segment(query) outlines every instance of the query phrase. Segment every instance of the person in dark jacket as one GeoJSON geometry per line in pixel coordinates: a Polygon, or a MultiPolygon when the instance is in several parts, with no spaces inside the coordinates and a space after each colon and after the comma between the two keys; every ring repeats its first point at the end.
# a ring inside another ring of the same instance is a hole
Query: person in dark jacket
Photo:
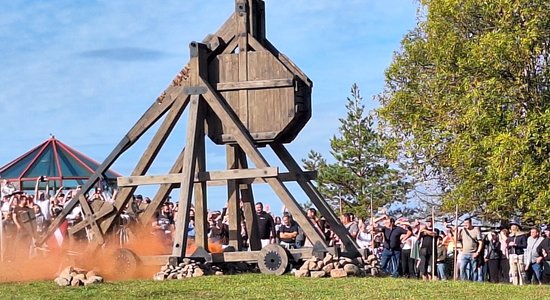
{"type": "Polygon", "coordinates": [[[489,276],[489,281],[493,283],[500,283],[500,274],[501,272],[500,261],[503,255],[501,248],[501,244],[499,240],[498,233],[496,232],[491,232],[485,248],[485,253],[484,258],[487,265],[488,272],[489,276]]]}
{"type": "Polygon", "coordinates": [[[508,246],[510,269],[510,276],[511,280],[514,285],[523,285],[525,276],[524,254],[524,250],[527,246],[527,238],[524,232],[521,231],[520,223],[516,222],[510,222],[510,235],[506,241],[508,246]]]}
{"type": "Polygon", "coordinates": [[[544,238],[537,248],[538,257],[536,258],[538,263],[541,263],[543,266],[543,275],[542,282],[547,284],[550,283],[550,227],[542,227],[542,235],[544,238]]]}
{"type": "Polygon", "coordinates": [[[272,216],[263,210],[263,205],[261,202],[257,202],[255,206],[256,213],[257,215],[257,219],[258,233],[261,240],[262,248],[271,243],[275,243],[276,233],[274,220],[272,216]]]}

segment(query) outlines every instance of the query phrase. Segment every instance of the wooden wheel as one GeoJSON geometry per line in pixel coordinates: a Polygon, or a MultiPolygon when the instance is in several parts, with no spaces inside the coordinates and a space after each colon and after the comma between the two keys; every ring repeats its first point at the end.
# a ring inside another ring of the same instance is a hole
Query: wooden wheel
{"type": "Polygon", "coordinates": [[[288,266],[289,260],[288,253],[286,249],[279,245],[273,244],[269,244],[260,250],[260,252],[258,255],[258,266],[260,270],[263,274],[276,275],[282,275],[286,270],[288,266]]]}
{"type": "Polygon", "coordinates": [[[112,275],[117,277],[124,278],[130,278],[135,275],[139,263],[138,258],[135,253],[128,249],[124,248],[119,248],[113,253],[114,262],[113,266],[111,270],[112,271],[112,275]]]}

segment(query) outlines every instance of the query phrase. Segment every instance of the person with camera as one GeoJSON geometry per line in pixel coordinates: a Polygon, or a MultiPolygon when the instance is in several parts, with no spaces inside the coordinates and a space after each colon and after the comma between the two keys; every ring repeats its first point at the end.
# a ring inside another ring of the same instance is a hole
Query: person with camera
{"type": "Polygon", "coordinates": [[[102,190],[100,187],[96,187],[93,194],[88,198],[89,202],[92,202],[98,200],[102,201],[106,201],[106,200],[102,192],[102,190]]]}
{"type": "Polygon", "coordinates": [[[50,208],[49,211],[50,215],[54,218],[58,216],[61,212],[63,209],[63,200],[65,196],[62,192],[64,188],[65,187],[61,186],[54,195],[50,198],[49,203],[50,208]]]}

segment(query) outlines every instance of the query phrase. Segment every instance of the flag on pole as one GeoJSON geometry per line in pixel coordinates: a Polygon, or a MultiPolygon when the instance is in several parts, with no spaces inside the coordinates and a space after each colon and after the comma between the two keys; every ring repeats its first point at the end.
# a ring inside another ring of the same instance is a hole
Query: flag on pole
{"type": "Polygon", "coordinates": [[[68,222],[67,220],[63,221],[60,225],[48,239],[46,243],[49,249],[60,249],[62,246],[64,240],[67,235],[68,231],[68,222]]]}

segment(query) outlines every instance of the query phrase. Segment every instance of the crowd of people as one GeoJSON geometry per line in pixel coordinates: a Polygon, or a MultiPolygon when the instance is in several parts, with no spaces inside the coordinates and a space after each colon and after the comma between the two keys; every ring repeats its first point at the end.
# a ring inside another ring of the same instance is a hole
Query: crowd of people
{"type": "MultiPolygon", "coordinates": [[[[550,228],[546,226],[532,227],[525,231],[518,222],[511,222],[508,228],[483,232],[473,224],[472,219],[466,219],[458,228],[444,221],[437,226],[431,218],[410,220],[406,218],[395,219],[386,215],[376,218],[364,220],[345,212],[340,220],[359,247],[378,257],[383,271],[389,276],[437,280],[458,279],[482,282],[511,283],[518,285],[550,283],[550,228]]],[[[42,191],[38,189],[42,182],[47,182],[47,178],[41,177],[37,180],[34,194],[20,192],[8,180],[1,180],[2,237],[14,241],[15,249],[27,249],[30,251],[13,251],[10,256],[27,256],[33,253],[33,238],[40,235],[73,197],[80,191],[80,185],[74,189],[60,188],[50,194],[48,183],[42,191]]],[[[258,202],[255,206],[258,233],[262,247],[273,242],[290,249],[311,246],[311,243],[302,229],[288,212],[279,217],[265,211],[262,203],[258,202]]],[[[167,198],[155,214],[151,224],[151,232],[169,247],[172,243],[175,232],[175,221],[179,205],[167,198]]],[[[208,213],[208,237],[210,242],[229,248],[230,231],[227,210],[222,210],[208,213]]],[[[307,217],[329,246],[340,246],[340,240],[323,217],[319,215],[314,207],[306,210],[307,217]]],[[[135,195],[121,217],[125,224],[130,224],[138,219],[139,214],[146,210],[151,201],[147,196],[135,195]]],[[[112,202],[117,193],[109,194],[97,187],[86,196],[89,202],[100,201],[112,202]]],[[[66,217],[67,225],[72,226],[82,220],[82,212],[78,204],[66,217]]],[[[243,216],[240,233],[243,251],[249,247],[249,234],[243,216]]],[[[188,239],[195,238],[194,208],[189,213],[188,239]]]]}
{"type": "MultiPolygon", "coordinates": [[[[378,218],[363,220],[349,213],[344,213],[340,220],[359,247],[367,250],[368,254],[379,257],[382,269],[388,276],[414,278],[429,280],[450,280],[456,275],[457,279],[481,282],[510,283],[518,285],[550,283],[550,228],[544,226],[531,228],[524,232],[518,222],[510,222],[509,227],[485,232],[473,225],[472,219],[467,219],[458,227],[444,222],[437,228],[431,218],[410,220],[405,218],[395,219],[385,215],[378,218]]],[[[256,211],[259,237],[263,246],[273,242],[290,249],[312,246],[299,224],[287,212],[278,217],[265,211],[262,203],[256,203],[256,211]]],[[[229,223],[225,211],[209,213],[209,238],[211,242],[218,242],[225,246],[229,244],[229,223]]],[[[324,238],[329,246],[340,246],[340,241],[323,217],[319,215],[314,207],[306,210],[307,217],[324,238]]],[[[173,224],[173,206],[165,204],[161,214],[153,224],[153,228],[166,230],[163,224],[173,224]]],[[[241,225],[241,235],[245,249],[247,245],[248,235],[244,220],[241,225]]],[[[191,219],[189,231],[193,231],[191,219]]]]}
{"type": "Polygon", "coordinates": [[[442,229],[436,228],[431,218],[411,221],[405,218],[396,219],[386,216],[371,221],[367,226],[359,219],[357,229],[346,225],[352,236],[356,236],[359,245],[380,256],[382,268],[391,276],[440,280],[452,279],[456,275],[457,279],[481,282],[487,281],[495,283],[511,283],[517,285],[550,283],[550,229],[546,226],[533,227],[524,231],[519,223],[514,221],[509,223],[509,228],[481,232],[480,228],[473,225],[472,219],[468,218],[458,227],[443,222],[442,229]]]}

